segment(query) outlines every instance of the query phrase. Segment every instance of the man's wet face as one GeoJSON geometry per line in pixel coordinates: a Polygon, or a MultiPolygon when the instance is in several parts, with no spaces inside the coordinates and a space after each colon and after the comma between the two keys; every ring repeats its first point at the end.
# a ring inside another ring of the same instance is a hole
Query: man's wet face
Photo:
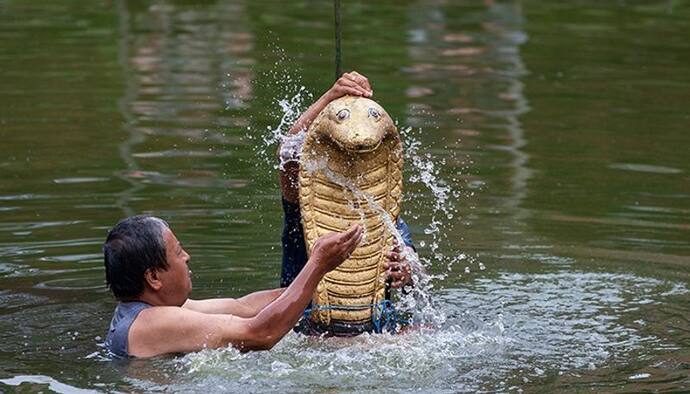
{"type": "Polygon", "coordinates": [[[176,305],[182,305],[187,299],[191,293],[192,287],[191,277],[192,273],[188,266],[190,260],[190,256],[183,248],[181,244],[170,229],[165,229],[163,235],[166,251],[166,258],[168,265],[168,270],[161,272],[161,276],[164,282],[164,290],[168,299],[176,305]]]}

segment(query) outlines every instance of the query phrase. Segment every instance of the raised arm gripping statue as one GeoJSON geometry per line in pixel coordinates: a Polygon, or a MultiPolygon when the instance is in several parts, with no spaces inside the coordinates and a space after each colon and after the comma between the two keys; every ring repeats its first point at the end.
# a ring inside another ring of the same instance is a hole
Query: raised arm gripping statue
{"type": "Polygon", "coordinates": [[[399,133],[387,112],[375,102],[365,97],[345,96],[331,102],[321,112],[308,129],[302,150],[299,177],[299,199],[307,251],[310,255],[318,238],[327,233],[344,230],[357,222],[365,227],[365,238],[348,259],[336,269],[327,274],[319,283],[313,296],[310,317],[312,325],[320,331],[338,335],[353,335],[370,330],[380,317],[381,306],[386,300],[385,253],[393,247],[397,234],[395,224],[401,208],[403,155],[399,133]]]}

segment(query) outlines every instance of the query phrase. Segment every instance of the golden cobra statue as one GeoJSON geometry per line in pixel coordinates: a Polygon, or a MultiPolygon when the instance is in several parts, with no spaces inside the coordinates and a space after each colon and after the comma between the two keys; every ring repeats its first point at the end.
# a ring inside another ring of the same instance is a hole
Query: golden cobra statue
{"type": "Polygon", "coordinates": [[[321,332],[349,335],[371,330],[373,319],[377,319],[377,306],[386,299],[385,271],[383,267],[386,252],[390,250],[395,236],[395,224],[400,210],[402,194],[402,172],[403,158],[400,137],[394,123],[384,109],[374,101],[361,97],[345,96],[330,103],[318,116],[308,130],[302,150],[299,178],[299,198],[306,244],[309,255],[318,237],[329,233],[344,231],[357,222],[365,226],[365,237],[349,258],[336,269],[327,274],[320,282],[313,296],[311,322],[321,332]]]}

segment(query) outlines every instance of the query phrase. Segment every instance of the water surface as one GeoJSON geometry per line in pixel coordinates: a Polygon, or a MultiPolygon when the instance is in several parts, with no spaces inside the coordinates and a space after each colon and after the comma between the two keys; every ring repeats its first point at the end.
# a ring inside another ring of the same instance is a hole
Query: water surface
{"type": "Polygon", "coordinates": [[[690,389],[690,163],[689,158],[690,46],[687,39],[690,10],[684,2],[495,2],[391,1],[346,3],[343,8],[344,68],[360,70],[372,80],[376,98],[397,121],[407,144],[404,214],[433,281],[435,326],[397,336],[364,336],[353,339],[322,340],[290,334],[271,352],[244,354],[228,349],[121,364],[105,360],[100,346],[115,303],[105,288],[100,246],[108,229],[122,217],[145,212],[166,218],[193,256],[194,297],[234,296],[278,285],[282,213],[271,146],[266,146],[284,113],[277,101],[297,95],[305,106],[333,82],[331,9],[329,3],[305,2],[60,1],[38,4],[10,0],[0,3],[0,344],[0,391],[51,389],[55,391],[370,391],[638,391],[690,389]]]}

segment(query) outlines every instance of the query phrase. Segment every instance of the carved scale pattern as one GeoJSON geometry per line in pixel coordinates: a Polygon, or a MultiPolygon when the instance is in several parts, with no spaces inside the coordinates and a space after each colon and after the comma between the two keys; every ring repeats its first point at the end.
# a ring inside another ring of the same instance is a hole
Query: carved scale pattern
{"type": "Polygon", "coordinates": [[[302,163],[300,173],[300,202],[305,239],[309,255],[318,237],[332,232],[345,230],[355,223],[365,223],[366,237],[349,258],[336,269],[325,276],[318,285],[313,297],[313,304],[320,306],[312,310],[311,319],[325,327],[336,321],[351,324],[364,324],[371,321],[374,308],[360,306],[380,303],[385,298],[384,268],[385,253],[392,246],[394,237],[381,216],[380,209],[385,210],[394,224],[400,211],[402,195],[402,148],[397,131],[388,134],[376,150],[366,153],[355,153],[344,151],[325,136],[318,136],[312,131],[318,127],[311,127],[302,150],[302,163]],[[379,211],[369,204],[368,199],[339,184],[343,180],[368,196],[380,206],[379,211]],[[310,164],[325,160],[327,170],[310,164]]]}

